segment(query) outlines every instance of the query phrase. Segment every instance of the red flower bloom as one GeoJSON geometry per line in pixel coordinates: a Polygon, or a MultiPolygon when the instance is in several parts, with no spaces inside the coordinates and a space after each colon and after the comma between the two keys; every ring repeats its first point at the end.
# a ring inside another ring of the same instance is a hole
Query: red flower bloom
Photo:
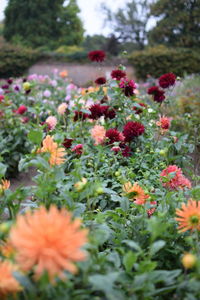
{"type": "Polygon", "coordinates": [[[174,85],[176,81],[176,77],[175,74],[171,73],[167,73],[163,75],[159,78],[159,83],[160,87],[165,88],[167,88],[174,85]]]}
{"type": "Polygon", "coordinates": [[[153,95],[157,94],[158,90],[159,92],[159,87],[155,86],[153,86],[149,88],[147,92],[149,95],[153,95]]]}
{"type": "Polygon", "coordinates": [[[88,118],[89,116],[90,115],[81,111],[74,111],[75,114],[73,119],[75,122],[79,120],[83,120],[82,121],[88,118]]]}
{"type": "Polygon", "coordinates": [[[112,129],[108,129],[106,132],[106,136],[109,140],[108,142],[109,144],[113,144],[115,142],[120,142],[124,141],[124,138],[123,134],[116,129],[110,128],[112,129]]]}
{"type": "Polygon", "coordinates": [[[96,120],[94,119],[99,119],[103,114],[102,110],[102,106],[98,104],[93,104],[95,105],[92,105],[89,109],[91,113],[90,117],[89,115],[90,118],[96,120]]]}
{"type": "Polygon", "coordinates": [[[20,115],[24,114],[27,110],[27,107],[23,105],[21,105],[16,111],[17,114],[22,114],[20,115]]]}
{"type": "Polygon", "coordinates": [[[128,97],[133,96],[134,94],[134,89],[136,89],[136,85],[134,81],[132,80],[128,80],[127,78],[123,78],[123,80],[122,78],[119,84],[119,87],[123,89],[124,94],[128,97]]]}
{"type": "Polygon", "coordinates": [[[7,82],[9,85],[13,83],[13,81],[10,77],[7,81],[7,82]]]}
{"type": "Polygon", "coordinates": [[[101,109],[102,113],[105,117],[106,118],[111,119],[115,118],[116,114],[115,110],[109,106],[101,106],[101,109]]]}
{"type": "Polygon", "coordinates": [[[27,117],[22,117],[22,123],[26,123],[29,122],[29,118],[27,117]]]}
{"type": "Polygon", "coordinates": [[[162,183],[163,186],[172,190],[182,189],[187,188],[191,189],[191,183],[183,174],[181,168],[179,168],[175,165],[170,165],[162,171],[160,175],[162,183]],[[169,180],[167,182],[163,180],[163,176],[164,177],[169,180]]]}
{"type": "Polygon", "coordinates": [[[97,85],[102,85],[106,83],[106,78],[104,77],[100,77],[96,79],[95,82],[97,85]]]}
{"type": "Polygon", "coordinates": [[[0,95],[0,101],[1,103],[4,99],[4,96],[2,95],[0,95]]]}
{"type": "Polygon", "coordinates": [[[74,146],[71,151],[76,153],[77,155],[81,155],[83,152],[83,145],[81,144],[77,144],[79,145],[74,146]]]}
{"type": "Polygon", "coordinates": [[[103,62],[106,56],[104,51],[100,50],[95,50],[90,52],[89,51],[88,56],[91,61],[102,62],[103,62]]]}
{"type": "Polygon", "coordinates": [[[147,106],[147,105],[141,102],[142,103],[137,103],[139,104],[141,108],[134,106],[133,105],[133,109],[137,115],[138,114],[139,114],[143,112],[143,108],[146,108],[147,106]]]}
{"type": "Polygon", "coordinates": [[[126,146],[128,145],[123,145],[122,147],[121,145],[122,151],[122,156],[125,157],[130,157],[131,155],[131,151],[130,147],[126,146]]]}
{"type": "Polygon", "coordinates": [[[155,101],[160,103],[163,102],[165,98],[164,91],[159,89],[159,87],[155,86],[151,87],[150,87],[147,92],[148,94],[153,95],[154,102],[155,101]]]}
{"type": "Polygon", "coordinates": [[[121,80],[119,79],[126,77],[126,73],[124,71],[117,69],[116,70],[112,70],[111,75],[112,78],[117,80],[121,80]]]}
{"type": "Polygon", "coordinates": [[[144,125],[138,122],[129,121],[129,122],[125,124],[123,131],[123,133],[125,137],[125,142],[129,142],[135,137],[137,137],[145,132],[145,128],[144,125]]]}
{"type": "Polygon", "coordinates": [[[63,146],[67,149],[69,149],[72,145],[73,139],[67,138],[65,138],[63,144],[63,146]]]}

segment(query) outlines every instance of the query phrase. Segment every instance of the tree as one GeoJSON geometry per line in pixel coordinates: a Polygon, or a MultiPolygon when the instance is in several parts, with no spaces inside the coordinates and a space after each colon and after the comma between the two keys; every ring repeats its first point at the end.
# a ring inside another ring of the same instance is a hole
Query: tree
{"type": "Polygon", "coordinates": [[[151,13],[153,16],[158,18],[157,25],[149,33],[149,39],[151,44],[163,44],[168,46],[183,47],[200,47],[200,0],[175,0],[171,1],[165,0],[159,0],[151,6],[151,13]]]}
{"type": "Polygon", "coordinates": [[[63,6],[64,0],[15,0],[10,0],[5,11],[5,19],[4,36],[7,41],[19,42],[25,45],[33,47],[46,46],[53,47],[58,46],[58,42],[62,40],[63,42],[63,36],[65,36],[66,45],[69,40],[67,39],[70,35],[72,31],[77,30],[70,42],[75,41],[76,44],[80,42],[83,34],[82,24],[77,15],[78,6],[75,10],[76,0],[71,0],[66,7],[63,6]],[[78,20],[79,26],[75,25],[75,15],[78,20]],[[76,34],[79,38],[75,37],[76,34]]]}
{"type": "Polygon", "coordinates": [[[124,10],[120,9],[115,13],[112,13],[110,9],[103,4],[102,8],[106,14],[107,21],[111,24],[113,30],[117,36],[118,40],[122,43],[130,42],[135,44],[137,49],[143,49],[146,43],[147,39],[147,25],[149,18],[149,0],[133,0],[126,4],[126,8],[124,10]]]}
{"type": "Polygon", "coordinates": [[[79,14],[80,10],[76,2],[76,0],[70,0],[67,6],[63,8],[59,19],[60,29],[60,36],[59,43],[63,45],[80,45],[80,44],[83,40],[83,35],[84,31],[82,22],[80,18],[78,16],[78,12],[79,14]]]}

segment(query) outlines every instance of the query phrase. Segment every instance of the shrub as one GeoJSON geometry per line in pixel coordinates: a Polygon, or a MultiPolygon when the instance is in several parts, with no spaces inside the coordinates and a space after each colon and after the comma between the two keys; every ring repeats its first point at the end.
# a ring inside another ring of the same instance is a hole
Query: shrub
{"type": "Polygon", "coordinates": [[[136,76],[140,79],[145,79],[147,74],[149,74],[154,77],[158,77],[165,73],[172,72],[179,76],[183,76],[186,72],[187,74],[198,73],[200,70],[200,59],[198,51],[189,49],[179,48],[173,49],[167,48],[163,46],[159,46],[157,47],[151,48],[141,51],[134,52],[129,56],[129,61],[135,69],[136,76]]]}
{"type": "Polygon", "coordinates": [[[26,70],[35,62],[39,59],[40,55],[38,51],[36,51],[24,48],[18,47],[8,44],[3,44],[0,49],[0,78],[16,77],[19,76],[23,75],[26,70]]]}
{"type": "Polygon", "coordinates": [[[75,45],[73,46],[69,46],[64,45],[60,46],[59,48],[57,48],[55,52],[57,53],[66,54],[72,54],[78,52],[83,51],[83,48],[79,47],[75,45]]]}

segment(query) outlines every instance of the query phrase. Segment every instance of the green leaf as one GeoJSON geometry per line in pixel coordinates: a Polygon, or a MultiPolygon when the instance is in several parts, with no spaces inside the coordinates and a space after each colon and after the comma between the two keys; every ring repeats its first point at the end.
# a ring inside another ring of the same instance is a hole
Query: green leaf
{"type": "Polygon", "coordinates": [[[137,259],[137,255],[131,251],[130,251],[126,253],[123,259],[123,263],[125,267],[126,271],[126,272],[130,272],[132,270],[133,266],[137,259]]]}
{"type": "Polygon", "coordinates": [[[31,130],[28,134],[28,139],[35,144],[40,145],[42,141],[43,135],[42,131],[40,130],[31,130]]]}
{"type": "Polygon", "coordinates": [[[140,252],[141,250],[140,246],[135,242],[131,240],[123,240],[122,243],[125,243],[127,245],[131,248],[135,250],[136,251],[140,252]]]}
{"type": "Polygon", "coordinates": [[[151,245],[150,250],[150,255],[153,256],[155,254],[161,249],[165,246],[166,242],[162,240],[159,240],[155,242],[151,245]]]}

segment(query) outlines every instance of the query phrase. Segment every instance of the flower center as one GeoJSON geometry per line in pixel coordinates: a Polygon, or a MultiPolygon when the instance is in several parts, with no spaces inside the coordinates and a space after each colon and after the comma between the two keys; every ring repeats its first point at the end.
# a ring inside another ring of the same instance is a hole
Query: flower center
{"type": "Polygon", "coordinates": [[[191,225],[199,225],[200,221],[200,217],[198,215],[194,215],[192,216],[191,216],[189,220],[190,220],[191,225]]]}

